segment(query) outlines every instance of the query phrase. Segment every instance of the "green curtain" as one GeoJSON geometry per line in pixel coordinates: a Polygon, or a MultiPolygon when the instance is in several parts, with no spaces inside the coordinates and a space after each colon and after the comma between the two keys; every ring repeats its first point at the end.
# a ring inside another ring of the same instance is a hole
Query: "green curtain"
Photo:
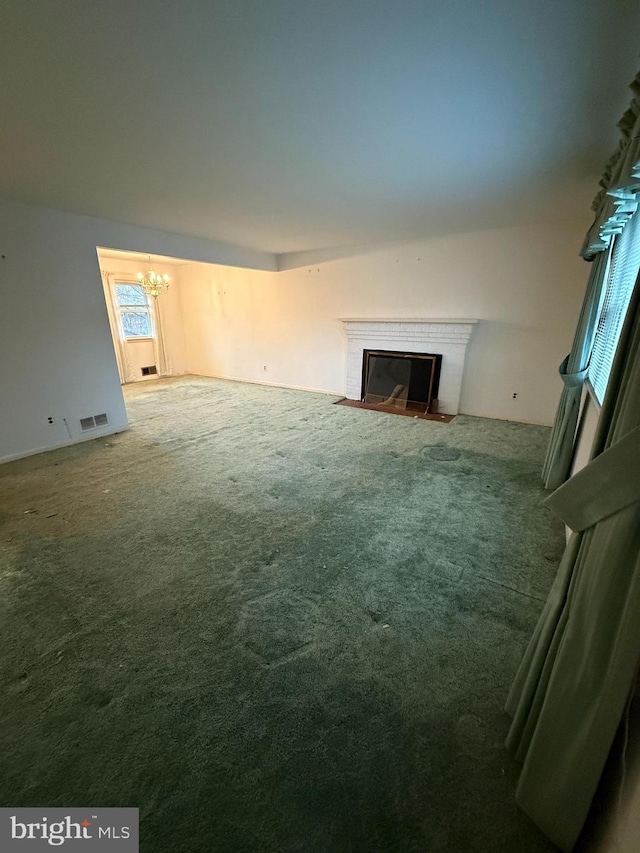
{"type": "Polygon", "coordinates": [[[609,251],[604,251],[597,254],[593,262],[586,292],[571,351],[560,367],[560,374],[564,382],[564,386],[553,427],[542,474],[544,486],[548,489],[556,489],[568,479],[573,458],[575,436],[583,384],[587,371],[597,327],[600,302],[607,274],[609,251]]]}
{"type": "Polygon", "coordinates": [[[555,581],[508,698],[506,708],[513,719],[507,742],[523,765],[516,796],[518,803],[553,841],[566,851],[571,850],[584,822],[633,685],[640,659],[640,282],[639,275],[619,343],[595,439],[591,462],[545,501],[573,529],[555,581]]]}
{"type": "Polygon", "coordinates": [[[609,245],[612,236],[620,232],[628,219],[637,209],[640,190],[640,72],[631,83],[630,87],[633,96],[629,107],[618,123],[621,137],[618,147],[609,160],[599,183],[601,188],[593,201],[592,208],[595,212],[595,220],[585,238],[581,252],[585,259],[590,260],[609,245]]]}
{"type": "Polygon", "coordinates": [[[620,143],[607,164],[600,182],[601,190],[595,198],[592,206],[595,212],[595,220],[585,238],[581,253],[586,260],[593,260],[593,265],[571,352],[559,368],[565,385],[558,408],[542,473],[543,485],[548,489],[556,489],[568,479],[571,469],[582,386],[587,370],[597,324],[600,301],[606,279],[612,239],[621,233],[628,222],[638,209],[640,198],[640,73],[630,85],[633,96],[629,107],[618,124],[621,135],[620,143]]]}

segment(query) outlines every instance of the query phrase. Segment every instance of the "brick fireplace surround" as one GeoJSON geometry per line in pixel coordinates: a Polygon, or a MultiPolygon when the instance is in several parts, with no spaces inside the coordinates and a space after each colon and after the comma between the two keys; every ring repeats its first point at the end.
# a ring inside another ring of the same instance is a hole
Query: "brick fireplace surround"
{"type": "Polygon", "coordinates": [[[476,319],[342,319],[347,342],[346,365],[346,397],[351,400],[361,400],[363,349],[377,349],[407,352],[437,353],[442,355],[442,365],[439,395],[439,411],[449,414],[458,414],[466,350],[476,319]]]}

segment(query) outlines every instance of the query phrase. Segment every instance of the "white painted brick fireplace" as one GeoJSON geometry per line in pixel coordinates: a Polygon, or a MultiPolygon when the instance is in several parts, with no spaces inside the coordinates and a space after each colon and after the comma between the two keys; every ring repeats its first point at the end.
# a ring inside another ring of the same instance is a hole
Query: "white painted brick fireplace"
{"type": "Polygon", "coordinates": [[[354,400],[361,400],[363,353],[364,349],[376,349],[409,352],[436,353],[442,355],[441,377],[438,397],[440,413],[458,414],[466,350],[476,319],[342,319],[347,342],[346,365],[346,398],[354,400]]]}

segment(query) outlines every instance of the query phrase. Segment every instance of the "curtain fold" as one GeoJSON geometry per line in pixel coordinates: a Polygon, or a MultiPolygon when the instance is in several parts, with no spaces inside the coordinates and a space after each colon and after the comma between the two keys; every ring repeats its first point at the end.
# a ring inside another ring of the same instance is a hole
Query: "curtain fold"
{"type": "Polygon", "coordinates": [[[546,505],[554,511],[572,531],[582,531],[629,505],[640,501],[640,425],[593,460],[590,464],[575,475],[546,500],[546,505]]]}
{"type": "Polygon", "coordinates": [[[519,805],[562,850],[570,852],[582,828],[640,664],[640,498],[636,480],[640,455],[640,275],[636,283],[614,362],[589,465],[547,500],[550,507],[582,529],[571,534],[555,581],[508,698],[506,709],[513,719],[507,742],[523,765],[516,796],[519,805]]]}
{"type": "Polygon", "coordinates": [[[585,238],[581,252],[584,259],[591,260],[608,247],[613,235],[621,233],[630,216],[637,210],[640,191],[640,73],[630,85],[634,96],[629,107],[618,124],[622,137],[616,150],[608,162],[599,183],[601,188],[593,201],[592,208],[595,212],[595,220],[585,238]]]}
{"type": "Polygon", "coordinates": [[[600,303],[607,274],[609,252],[601,252],[596,257],[593,263],[571,351],[560,367],[560,374],[564,382],[564,386],[555,419],[543,468],[542,477],[545,488],[554,490],[568,478],[573,457],[575,435],[577,426],[583,382],[585,379],[597,327],[600,303]]]}
{"type": "Polygon", "coordinates": [[[610,259],[612,239],[623,232],[626,225],[638,209],[640,202],[640,72],[630,84],[633,96],[629,107],[618,124],[621,134],[621,139],[618,147],[608,162],[600,181],[601,189],[591,205],[597,215],[585,238],[581,251],[582,256],[593,263],[588,285],[571,352],[560,367],[560,373],[565,383],[556,415],[542,473],[543,485],[548,489],[556,489],[568,479],[571,468],[581,395],[582,381],[585,378],[597,325],[600,302],[607,275],[606,262],[610,259]]]}

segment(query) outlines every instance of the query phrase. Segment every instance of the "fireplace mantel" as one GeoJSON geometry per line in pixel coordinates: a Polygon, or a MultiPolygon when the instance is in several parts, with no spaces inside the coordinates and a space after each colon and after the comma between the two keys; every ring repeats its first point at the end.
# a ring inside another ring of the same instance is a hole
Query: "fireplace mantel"
{"type": "Polygon", "coordinates": [[[350,318],[341,320],[347,340],[346,377],[346,395],[348,399],[359,400],[361,396],[363,349],[385,349],[408,352],[427,352],[442,354],[442,369],[440,381],[439,402],[440,411],[449,414],[458,414],[466,349],[474,326],[478,321],[474,319],[420,318],[350,318]]]}

